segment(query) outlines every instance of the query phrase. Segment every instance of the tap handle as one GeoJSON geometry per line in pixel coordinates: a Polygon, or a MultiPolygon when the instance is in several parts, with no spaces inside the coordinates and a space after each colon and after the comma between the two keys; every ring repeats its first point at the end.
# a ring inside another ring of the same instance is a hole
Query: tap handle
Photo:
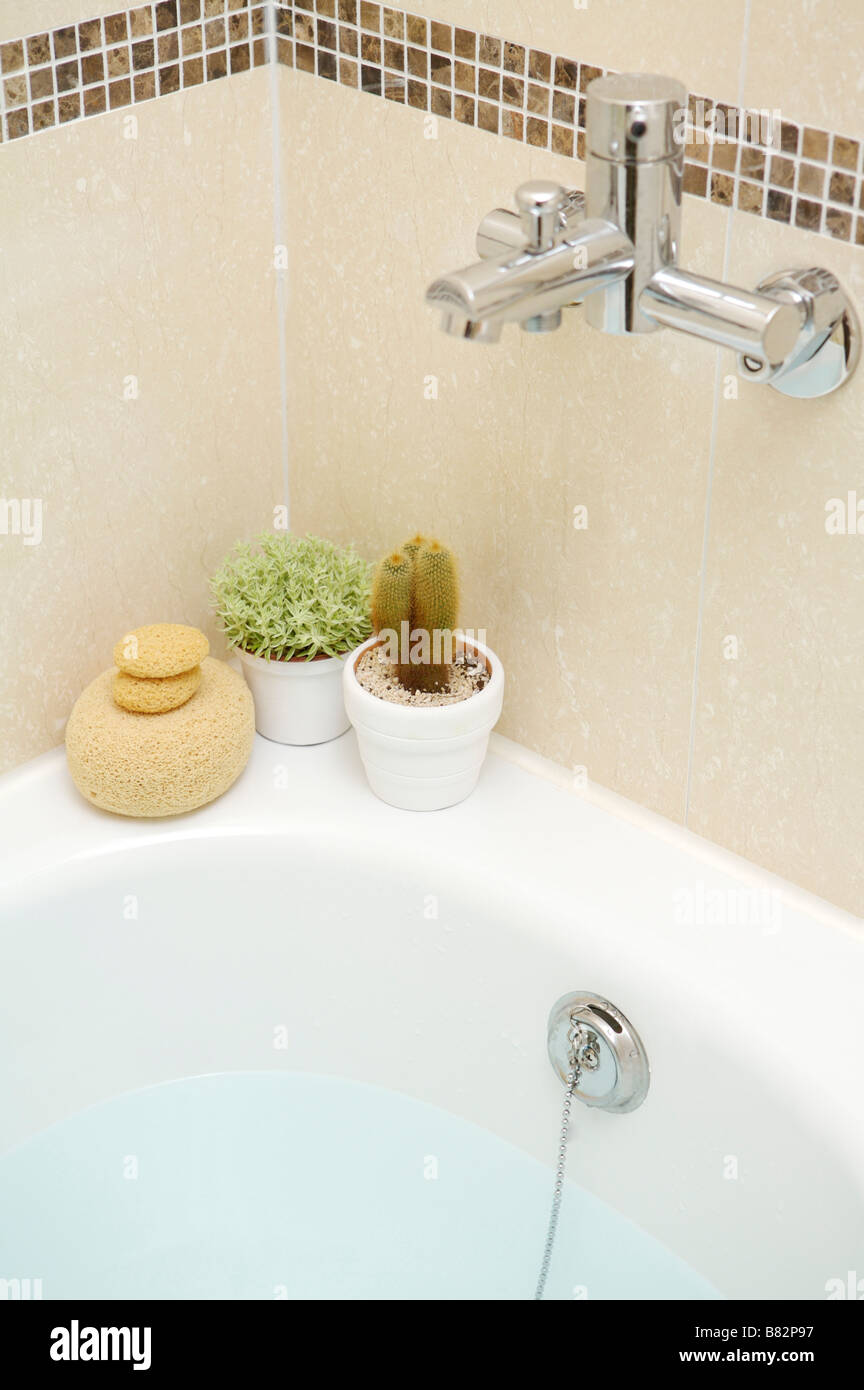
{"type": "Polygon", "coordinates": [[[535,253],[549,250],[560,241],[565,225],[564,214],[568,199],[568,193],[562,186],[547,180],[533,180],[522,184],[516,191],[515,198],[527,251],[535,253]]]}

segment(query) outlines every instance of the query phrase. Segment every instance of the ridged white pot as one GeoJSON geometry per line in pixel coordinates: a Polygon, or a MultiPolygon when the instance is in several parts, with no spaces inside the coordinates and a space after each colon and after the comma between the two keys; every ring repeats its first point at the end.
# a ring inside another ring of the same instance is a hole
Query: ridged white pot
{"type": "Polygon", "coordinates": [[[278,743],[294,745],[318,744],[337,738],[349,728],[342,688],[342,677],[345,660],[337,656],[310,660],[270,660],[250,654],[238,648],[237,653],[254,701],[256,730],[266,738],[278,743]]]}
{"type": "Polygon", "coordinates": [[[370,786],[380,799],[400,809],[423,811],[442,809],[464,800],[475,788],[487,750],[489,735],[501,713],[504,685],[504,669],[492,650],[475,640],[466,645],[486,661],[492,676],[484,688],[463,701],[450,705],[417,707],[390,703],[362,688],[354,672],[358,659],[379,640],[372,636],[345,661],[343,679],[345,708],[357,735],[360,753],[370,786]]]}

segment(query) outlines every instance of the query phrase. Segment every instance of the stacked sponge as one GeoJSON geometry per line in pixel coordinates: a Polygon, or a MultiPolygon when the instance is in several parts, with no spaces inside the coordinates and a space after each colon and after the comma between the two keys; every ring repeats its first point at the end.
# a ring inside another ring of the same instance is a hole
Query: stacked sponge
{"type": "Polygon", "coordinates": [[[115,645],[113,655],[118,671],[113,683],[113,697],[118,706],[133,713],[159,714],[167,712],[182,705],[195,694],[201,683],[201,662],[209,653],[209,641],[198,629],[178,624],[151,624],[128,633],[115,645]]]}
{"type": "Polygon", "coordinates": [[[89,802],[103,809],[130,816],[166,816],[194,809],[220,796],[237,778],[249,759],[254,735],[254,706],[245,680],[225,663],[209,658],[207,637],[196,629],[176,624],[156,624],[130,632],[114,647],[114,658],[120,670],[108,669],[89,684],[76,701],[66,729],[67,758],[74,782],[89,802]]]}

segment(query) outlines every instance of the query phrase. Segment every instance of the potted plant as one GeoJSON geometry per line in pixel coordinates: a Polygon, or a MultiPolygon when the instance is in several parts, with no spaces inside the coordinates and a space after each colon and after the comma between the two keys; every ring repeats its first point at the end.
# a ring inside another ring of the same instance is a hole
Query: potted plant
{"type": "Polygon", "coordinates": [[[451,806],[467,797],[476,785],[487,749],[489,735],[501,713],[505,673],[497,656],[473,634],[458,631],[458,586],[455,560],[448,547],[418,536],[382,559],[375,572],[372,591],[372,625],[375,632],[344,665],[343,678],[346,710],[357,734],[361,756],[371,788],[384,801],[401,809],[432,810],[451,806]]]}
{"type": "Polygon", "coordinates": [[[253,543],[239,543],[210,581],[216,608],[230,646],[236,649],[254,699],[256,729],[265,737],[279,743],[303,745],[333,740],[348,729],[341,680],[344,657],[370,634],[369,605],[371,566],[350,547],[342,549],[321,537],[264,534],[253,543]]]}

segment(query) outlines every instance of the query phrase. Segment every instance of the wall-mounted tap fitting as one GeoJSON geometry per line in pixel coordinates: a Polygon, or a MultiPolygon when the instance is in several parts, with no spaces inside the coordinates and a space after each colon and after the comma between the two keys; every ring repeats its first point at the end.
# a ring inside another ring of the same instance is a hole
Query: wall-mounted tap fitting
{"type": "Polygon", "coordinates": [[[852,374],[861,352],[858,317],[833,273],[821,268],[788,270],[771,275],[752,292],[679,269],[684,123],[688,93],[680,83],[665,77],[635,74],[597,78],[587,90],[586,194],[540,180],[524,184],[516,191],[516,212],[497,208],[482,220],[477,237],[478,263],[434,281],[427,292],[427,302],[443,310],[443,328],[454,336],[495,343],[505,322],[517,322],[528,332],[549,332],[560,326],[563,308],[586,301],[586,317],[593,327],[612,334],[646,334],[668,327],[734,350],[742,377],[766,382],[790,396],[813,397],[833,391],[852,374]]]}

